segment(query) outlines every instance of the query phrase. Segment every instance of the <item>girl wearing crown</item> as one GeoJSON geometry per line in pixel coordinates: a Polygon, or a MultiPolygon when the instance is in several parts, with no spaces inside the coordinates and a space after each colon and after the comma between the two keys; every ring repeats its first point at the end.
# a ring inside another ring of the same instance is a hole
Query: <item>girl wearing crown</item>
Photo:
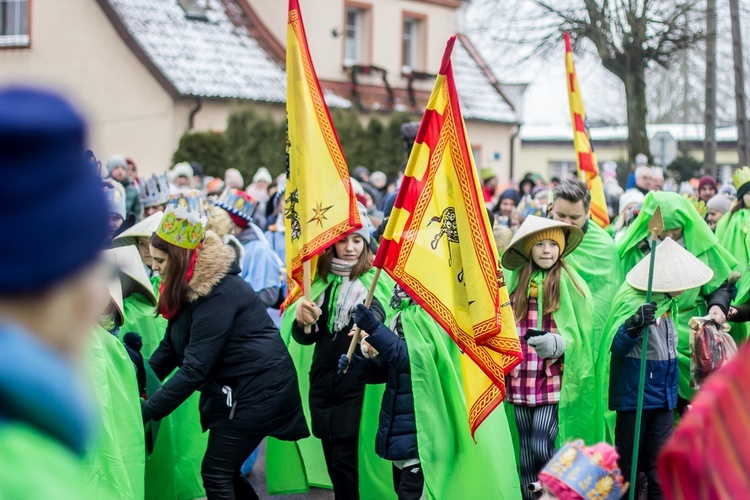
{"type": "Polygon", "coordinates": [[[530,215],[519,229],[502,258],[502,265],[513,272],[507,281],[525,360],[507,376],[507,401],[513,404],[520,444],[521,489],[525,498],[532,498],[526,487],[535,481],[539,472],[555,453],[555,442],[562,443],[572,438],[580,438],[592,442],[598,438],[592,432],[591,421],[597,418],[594,394],[594,364],[591,295],[584,281],[565,264],[564,258],[579,245],[583,237],[581,230],[575,226],[530,215]]]}
{"type": "Polygon", "coordinates": [[[162,277],[157,309],[168,321],[165,337],[148,362],[161,381],[177,369],[170,379],[141,406],[144,422],[160,419],[171,413],[194,392],[201,391],[200,411],[203,430],[210,430],[201,473],[208,498],[258,498],[251,485],[240,474],[240,466],[267,435],[286,440],[301,439],[309,435],[302,408],[296,373],[290,356],[277,330],[258,297],[242,278],[234,251],[212,231],[206,231],[206,218],[202,211],[190,207],[202,207],[200,199],[176,200],[170,200],[162,223],[151,239],[150,251],[154,268],[162,277]]]}

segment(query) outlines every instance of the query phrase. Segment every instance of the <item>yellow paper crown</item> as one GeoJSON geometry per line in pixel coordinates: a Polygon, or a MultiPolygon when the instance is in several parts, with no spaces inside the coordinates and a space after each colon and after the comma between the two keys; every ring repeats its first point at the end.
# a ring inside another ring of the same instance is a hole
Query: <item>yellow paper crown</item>
{"type": "Polygon", "coordinates": [[[196,248],[204,238],[208,219],[204,212],[205,200],[195,189],[174,195],[170,199],[159,227],[156,234],[169,243],[178,247],[192,250],[196,248]]]}
{"type": "Polygon", "coordinates": [[[735,171],[733,175],[733,183],[736,189],[739,190],[741,186],[749,182],[750,182],[750,167],[745,166],[735,171]]]}
{"type": "Polygon", "coordinates": [[[706,216],[707,211],[707,207],[705,202],[693,196],[689,195],[682,195],[687,198],[691,205],[698,213],[702,218],[706,216]]]}

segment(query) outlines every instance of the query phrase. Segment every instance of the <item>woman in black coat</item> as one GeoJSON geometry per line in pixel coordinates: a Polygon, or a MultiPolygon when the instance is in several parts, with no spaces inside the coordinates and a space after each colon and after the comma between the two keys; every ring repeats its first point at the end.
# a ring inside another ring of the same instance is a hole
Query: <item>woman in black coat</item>
{"type": "Polygon", "coordinates": [[[302,408],[295,368],[277,329],[256,294],[239,275],[240,269],[233,250],[222,242],[214,232],[208,231],[201,245],[194,251],[166,242],[157,231],[150,240],[154,267],[164,278],[158,309],[169,320],[166,335],[148,363],[162,381],[178,366],[176,373],[142,407],[144,421],[160,419],[170,414],[195,391],[201,391],[200,408],[203,430],[211,430],[202,466],[202,476],[208,499],[259,498],[240,472],[241,465],[266,436],[293,441],[309,436],[302,408]]]}

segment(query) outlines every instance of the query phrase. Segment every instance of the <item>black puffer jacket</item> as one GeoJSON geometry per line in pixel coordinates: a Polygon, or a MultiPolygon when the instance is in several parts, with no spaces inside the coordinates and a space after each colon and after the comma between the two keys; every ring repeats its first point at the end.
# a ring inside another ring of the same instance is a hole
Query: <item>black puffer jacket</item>
{"type": "MultiPolygon", "coordinates": [[[[381,406],[379,426],[376,438],[376,453],[384,459],[392,461],[418,459],[417,433],[408,349],[401,331],[399,336],[382,324],[365,340],[380,353],[374,360],[367,360],[369,369],[367,374],[361,379],[369,383],[387,383],[381,406]]],[[[400,320],[396,327],[397,332],[401,329],[400,320]]]]}
{"type": "Polygon", "coordinates": [[[239,275],[240,269],[233,250],[222,242],[216,234],[209,230],[199,253],[193,276],[188,286],[188,302],[176,316],[169,321],[165,337],[148,362],[156,374],[162,380],[178,367],[173,377],[143,405],[144,418],[159,419],[171,413],[196,390],[201,391],[200,408],[203,428],[235,428],[252,434],[267,435],[286,440],[296,440],[310,436],[302,409],[295,367],[278,331],[255,293],[239,275]],[[231,388],[235,406],[233,414],[223,387],[231,388]]]}
{"type": "MultiPolygon", "coordinates": [[[[303,345],[315,345],[309,376],[310,384],[309,396],[312,430],[313,434],[320,439],[358,439],[360,424],[364,394],[365,383],[356,378],[338,374],[338,361],[342,354],[347,354],[351,339],[348,335],[354,325],[352,318],[339,332],[330,332],[328,326],[328,313],[330,301],[336,299],[331,297],[330,288],[326,289],[321,315],[310,334],[305,334],[303,328],[295,321],[291,331],[295,341],[303,345]]],[[[373,299],[371,307],[374,314],[380,321],[384,320],[384,309],[377,299],[373,299]]],[[[358,347],[356,353],[361,354],[358,347]]]]}

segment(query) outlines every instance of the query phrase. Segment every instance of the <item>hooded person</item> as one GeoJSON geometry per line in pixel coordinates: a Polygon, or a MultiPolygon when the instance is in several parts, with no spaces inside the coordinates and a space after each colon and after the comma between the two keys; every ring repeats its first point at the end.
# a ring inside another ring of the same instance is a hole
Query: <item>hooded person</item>
{"type": "Polygon", "coordinates": [[[137,248],[145,271],[154,289],[154,293],[157,293],[161,280],[160,276],[152,268],[153,260],[150,254],[150,238],[156,232],[163,217],[163,212],[155,212],[142,220],[130,228],[116,236],[112,243],[112,247],[115,248],[132,245],[137,248]]]}
{"type": "Polygon", "coordinates": [[[0,244],[0,411],[0,497],[20,500],[86,498],[85,478],[81,469],[82,460],[94,434],[96,411],[86,383],[79,374],[89,339],[88,334],[99,316],[106,287],[96,262],[107,241],[107,206],[95,166],[85,160],[83,155],[86,129],[82,116],[65,99],[51,92],[23,87],[0,88],[0,174],[7,182],[0,183],[1,213],[5,231],[15,236],[0,244]]]}
{"type": "Polygon", "coordinates": [[[173,167],[168,173],[169,180],[171,184],[170,189],[170,193],[173,195],[184,189],[193,189],[194,173],[192,166],[187,162],[179,162],[173,166],[173,167]]]}
{"type": "Polygon", "coordinates": [[[143,208],[143,216],[147,217],[157,212],[163,212],[170,196],[170,187],[166,172],[159,175],[153,173],[151,177],[142,179],[138,186],[140,202],[143,208]]]}
{"type": "Polygon", "coordinates": [[[107,178],[104,182],[104,192],[108,207],[109,233],[108,233],[110,241],[119,234],[135,223],[132,214],[126,223],[127,216],[125,201],[125,192],[122,186],[118,182],[107,178]]]}
{"type": "Polygon", "coordinates": [[[524,498],[531,499],[526,487],[535,481],[540,470],[554,455],[556,443],[564,443],[572,437],[597,442],[590,423],[597,418],[594,378],[594,360],[591,292],[583,279],[565,263],[565,258],[575,250],[583,239],[583,232],[576,226],[530,215],[516,233],[502,259],[503,267],[512,271],[507,282],[525,360],[506,376],[507,402],[513,405],[519,440],[521,487],[524,498]]]}
{"type": "Polygon", "coordinates": [[[136,223],[140,219],[141,213],[141,205],[139,197],[139,191],[128,176],[128,166],[127,159],[121,155],[112,155],[107,161],[106,166],[109,178],[110,178],[121,184],[125,192],[125,210],[127,214],[134,214],[136,223]]]}
{"type": "MultiPolygon", "coordinates": [[[[578,180],[567,180],[559,184],[553,191],[552,219],[576,226],[583,231],[584,236],[579,246],[568,255],[565,262],[577,272],[590,288],[593,305],[593,322],[594,346],[598,347],[612,304],[612,300],[623,280],[620,274],[619,256],[613,240],[605,231],[590,219],[591,194],[586,184],[578,180]]],[[[599,355],[598,349],[594,348],[595,360],[599,355]]]]}
{"type": "MultiPolygon", "coordinates": [[[[359,207],[363,227],[342,237],[318,258],[317,272],[311,286],[310,301],[300,298],[284,311],[281,333],[297,366],[298,373],[310,375],[301,380],[303,397],[314,437],[298,443],[299,451],[269,440],[267,452],[267,468],[269,491],[277,493],[305,490],[311,485],[332,486],[336,497],[355,500],[359,498],[389,498],[393,489],[386,480],[390,471],[390,464],[376,456],[372,445],[377,428],[377,417],[383,393],[383,387],[367,386],[355,377],[346,377],[338,374],[339,357],[348,351],[356,306],[363,303],[374,278],[373,255],[369,246],[372,229],[363,207],[359,207]],[[305,333],[305,325],[310,325],[311,333],[305,333]],[[302,474],[291,474],[295,470],[301,470],[302,474]]],[[[394,284],[388,277],[380,275],[371,307],[379,321],[384,321],[390,311],[391,290],[394,284]]],[[[355,352],[361,354],[359,346],[355,352]]]]}
{"type": "Polygon", "coordinates": [[[497,203],[493,211],[496,215],[504,217],[508,222],[515,211],[520,201],[520,194],[514,189],[507,189],[501,193],[497,203]]]}
{"type": "Polygon", "coordinates": [[[734,291],[733,286],[728,280],[737,267],[737,261],[721,244],[705,222],[687,199],[675,193],[661,192],[648,194],[639,214],[617,245],[622,267],[622,274],[626,275],[642,258],[650,253],[650,239],[648,225],[657,207],[661,207],[665,230],[658,238],[662,241],[669,236],[713,270],[714,276],[709,282],[697,288],[687,290],[677,298],[677,306],[678,357],[680,365],[680,379],[679,394],[682,399],[680,409],[691,399],[695,391],[689,385],[690,371],[690,318],[713,315],[719,324],[724,324],[734,291]]]}
{"type": "Polygon", "coordinates": [[[719,222],[725,214],[731,210],[732,206],[737,199],[726,194],[720,193],[711,198],[706,204],[706,212],[705,219],[710,228],[715,232],[719,222]]]}
{"type": "Polygon", "coordinates": [[[163,277],[157,309],[168,321],[165,337],[149,360],[149,365],[161,381],[172,375],[141,407],[144,422],[159,420],[170,414],[197,390],[201,392],[200,413],[203,430],[209,430],[208,443],[202,463],[201,475],[208,498],[257,498],[253,488],[240,473],[242,463],[266,436],[273,436],[283,440],[297,440],[309,435],[302,408],[294,364],[273,323],[255,292],[240,276],[240,269],[234,253],[215,233],[206,231],[207,218],[202,197],[187,193],[170,201],[159,229],[152,237],[150,250],[155,268],[163,277]]]}
{"type": "Polygon", "coordinates": [[[233,232],[243,249],[244,254],[240,260],[241,276],[255,291],[266,308],[272,308],[278,305],[280,299],[282,263],[268,243],[260,228],[253,223],[253,215],[256,211],[257,205],[247,193],[233,189],[227,189],[213,204],[227,212],[232,220],[234,227],[233,232]]]}
{"type": "Polygon", "coordinates": [[[594,426],[604,425],[604,439],[614,442],[620,454],[620,466],[625,477],[631,476],[642,349],[642,336],[645,328],[649,328],[646,364],[648,376],[645,380],[641,434],[641,458],[638,462],[639,471],[648,477],[648,498],[661,498],[662,494],[657,473],[657,458],[663,445],[670,437],[674,423],[674,412],[678,403],[679,370],[678,349],[680,297],[690,290],[696,290],[712,281],[715,272],[700,260],[668,236],[656,248],[651,302],[646,302],[646,294],[649,284],[650,256],[645,256],[628,274],[614,301],[600,349],[602,354],[597,367],[596,383],[602,396],[600,408],[607,412],[605,420],[593,420],[594,426]]]}

